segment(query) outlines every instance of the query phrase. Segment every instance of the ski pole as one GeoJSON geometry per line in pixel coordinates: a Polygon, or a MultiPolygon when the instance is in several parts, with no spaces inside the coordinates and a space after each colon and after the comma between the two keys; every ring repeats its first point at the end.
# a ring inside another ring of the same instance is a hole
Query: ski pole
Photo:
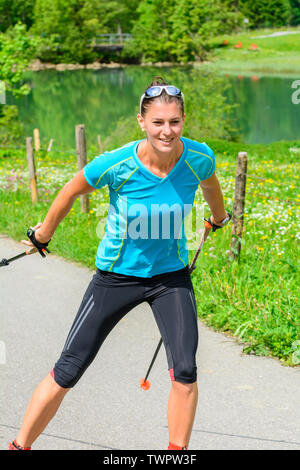
{"type": "Polygon", "coordinates": [[[9,265],[11,262],[21,258],[27,255],[30,255],[39,252],[42,257],[46,257],[45,252],[46,250],[49,254],[50,252],[48,248],[47,249],[48,244],[50,241],[46,243],[41,243],[36,240],[35,235],[35,230],[31,228],[27,230],[27,235],[29,239],[30,239],[34,246],[28,250],[24,252],[9,259],[3,258],[0,262],[0,267],[9,265]]]}
{"type": "Polygon", "coordinates": [[[146,375],[144,379],[140,379],[140,385],[144,390],[148,390],[150,387],[150,383],[147,379],[149,375],[158,353],[162,344],[162,338],[160,338],[158,345],[154,354],[153,358],[149,367],[146,375]]]}
{"type": "Polygon", "coordinates": [[[11,262],[21,258],[27,255],[30,255],[38,251],[36,247],[32,247],[31,249],[24,252],[9,259],[3,258],[0,262],[0,267],[2,266],[6,266],[10,264],[11,262]]]}
{"type": "MultiPolygon", "coordinates": [[[[210,219],[204,219],[204,232],[201,241],[192,261],[191,265],[189,267],[189,272],[191,273],[194,271],[196,262],[199,255],[202,249],[203,245],[207,238],[211,229],[216,230],[215,226],[211,223],[210,219]]],[[[162,338],[160,338],[159,342],[148,370],[146,375],[144,379],[140,379],[140,387],[145,390],[148,390],[150,387],[150,383],[147,379],[149,375],[156,358],[162,344],[162,338]]]]}

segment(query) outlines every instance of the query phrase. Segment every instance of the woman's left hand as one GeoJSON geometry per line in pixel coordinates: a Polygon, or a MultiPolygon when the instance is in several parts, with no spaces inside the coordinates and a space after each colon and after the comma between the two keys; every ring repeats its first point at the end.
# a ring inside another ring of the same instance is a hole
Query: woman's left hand
{"type": "Polygon", "coordinates": [[[222,223],[219,221],[222,220],[221,221],[225,219],[227,217],[229,217],[229,214],[225,213],[224,215],[220,220],[216,221],[213,215],[210,216],[210,219],[213,224],[219,226],[219,227],[223,227],[222,223]]]}

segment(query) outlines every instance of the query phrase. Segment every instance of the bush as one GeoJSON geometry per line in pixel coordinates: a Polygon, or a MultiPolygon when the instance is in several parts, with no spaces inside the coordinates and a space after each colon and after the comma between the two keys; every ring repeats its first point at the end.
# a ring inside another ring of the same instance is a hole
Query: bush
{"type": "Polygon", "coordinates": [[[22,125],[18,117],[18,110],[16,106],[8,105],[0,106],[0,145],[10,145],[18,143],[21,140],[23,129],[22,125]]]}

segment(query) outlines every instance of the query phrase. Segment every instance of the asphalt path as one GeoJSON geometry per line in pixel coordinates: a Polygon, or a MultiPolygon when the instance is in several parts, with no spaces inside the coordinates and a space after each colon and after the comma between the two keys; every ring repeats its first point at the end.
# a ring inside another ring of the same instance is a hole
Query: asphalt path
{"type": "MultiPolygon", "coordinates": [[[[151,389],[144,392],[139,385],[139,379],[144,377],[160,337],[150,307],[145,302],[131,311],[114,329],[103,345],[97,357],[73,390],[67,394],[56,416],[35,443],[32,449],[67,450],[167,450],[168,434],[166,413],[170,383],[165,351],[162,347],[150,375],[151,389]]],[[[231,338],[211,330],[199,321],[199,345],[197,354],[198,370],[199,400],[189,450],[300,450],[300,367],[284,368],[278,360],[242,354],[242,346],[231,338]]],[[[18,260],[0,269],[0,408],[0,449],[6,450],[8,441],[15,438],[34,388],[49,372],[58,358],[83,295],[94,272],[51,254],[45,260],[36,254],[18,260]]],[[[24,246],[0,234],[0,258],[8,258],[24,251],[24,246]]]]}

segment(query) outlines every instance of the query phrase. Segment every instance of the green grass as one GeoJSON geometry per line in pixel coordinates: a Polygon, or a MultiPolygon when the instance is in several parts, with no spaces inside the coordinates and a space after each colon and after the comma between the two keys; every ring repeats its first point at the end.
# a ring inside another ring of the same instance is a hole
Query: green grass
{"type": "MultiPolygon", "coordinates": [[[[217,172],[222,188],[227,209],[232,209],[234,192],[236,158],[238,151],[248,151],[248,173],[242,250],[239,260],[231,261],[228,255],[232,230],[229,226],[210,235],[199,258],[193,277],[199,317],[209,326],[232,336],[242,343],[245,352],[279,358],[284,364],[292,366],[300,363],[299,350],[296,341],[300,340],[299,289],[299,206],[300,202],[299,171],[300,142],[282,142],[269,145],[247,145],[217,140],[208,140],[208,144],[214,149],[217,159],[217,172]]],[[[52,201],[59,190],[77,171],[75,154],[40,153],[36,157],[38,176],[39,202],[33,207],[30,198],[25,150],[2,150],[0,152],[0,233],[4,233],[17,240],[24,239],[27,227],[43,220],[52,201]]],[[[51,252],[86,266],[93,268],[99,238],[97,234],[100,208],[106,210],[109,192],[105,189],[93,193],[90,197],[90,213],[81,214],[79,200],[59,226],[50,245],[51,252]]],[[[195,198],[198,203],[202,202],[200,190],[195,198]]],[[[4,252],[0,257],[6,257],[4,252]]]]}
{"type": "Polygon", "coordinates": [[[228,71],[270,73],[295,75],[300,73],[300,28],[284,28],[249,31],[233,35],[226,35],[215,37],[210,41],[210,45],[213,49],[213,56],[212,60],[219,69],[228,71]],[[283,36],[260,38],[255,36],[264,36],[273,34],[276,31],[288,31],[296,33],[283,36]],[[251,44],[257,44],[258,50],[250,50],[251,44]],[[241,48],[234,48],[239,43],[243,44],[241,48]],[[223,45],[223,40],[228,41],[228,45],[223,45]]]}

